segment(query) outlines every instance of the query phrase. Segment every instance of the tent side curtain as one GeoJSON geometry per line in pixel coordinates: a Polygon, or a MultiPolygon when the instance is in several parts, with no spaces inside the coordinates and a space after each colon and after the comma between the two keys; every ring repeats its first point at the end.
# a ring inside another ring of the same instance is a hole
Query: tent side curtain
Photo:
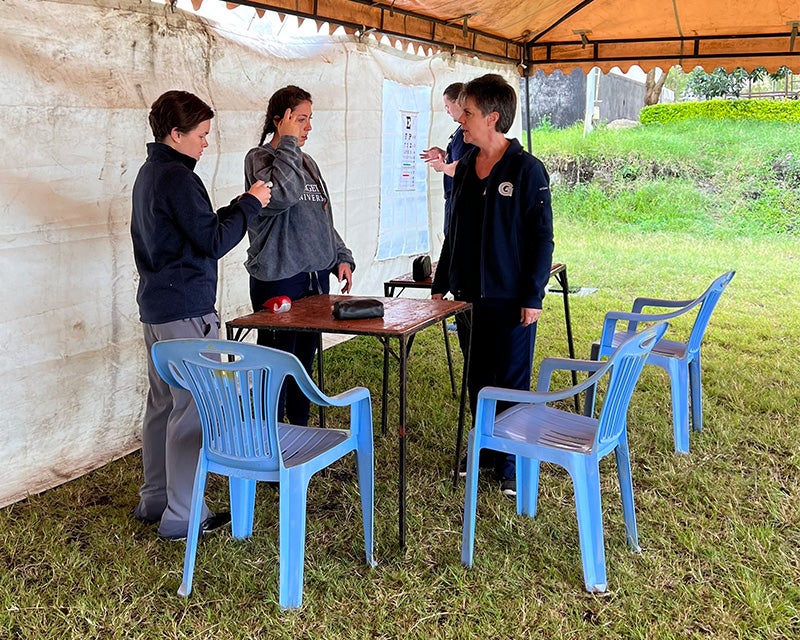
{"type": "Polygon", "coordinates": [[[761,0],[758,4],[725,0],[638,0],[528,0],[523,3],[509,3],[505,0],[463,0],[459,2],[430,3],[419,0],[240,0],[239,4],[339,25],[356,34],[368,31],[432,47],[435,51],[448,50],[516,64],[521,72],[588,70],[597,66],[605,72],[616,66],[626,70],[635,64],[645,70],[657,67],[667,69],[677,64],[688,70],[700,65],[708,70],[721,66],[729,70],[741,66],[749,70],[762,65],[772,72],[784,65],[800,73],[800,2],[796,0],[761,0]]]}

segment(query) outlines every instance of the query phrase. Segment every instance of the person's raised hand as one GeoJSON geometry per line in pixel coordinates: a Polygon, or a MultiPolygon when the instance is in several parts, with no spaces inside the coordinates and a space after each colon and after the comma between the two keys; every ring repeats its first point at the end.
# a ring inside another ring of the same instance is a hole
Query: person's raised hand
{"type": "Polygon", "coordinates": [[[276,124],[276,128],[279,136],[293,136],[299,138],[304,134],[304,124],[297,121],[297,116],[291,109],[287,109],[283,116],[276,124]]]}
{"type": "Polygon", "coordinates": [[[266,182],[258,179],[250,188],[247,193],[254,196],[260,201],[262,208],[267,206],[271,197],[271,193],[272,181],[266,182]]]}
{"type": "Polygon", "coordinates": [[[432,147],[425,150],[420,154],[420,158],[426,162],[437,161],[444,162],[446,154],[444,150],[438,147],[432,147]]]}

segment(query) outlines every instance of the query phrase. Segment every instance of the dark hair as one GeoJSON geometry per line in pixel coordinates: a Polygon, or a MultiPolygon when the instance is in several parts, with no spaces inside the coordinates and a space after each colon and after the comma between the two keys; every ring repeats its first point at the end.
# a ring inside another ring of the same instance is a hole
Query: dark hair
{"type": "Polygon", "coordinates": [[[185,91],[173,90],[165,93],[158,97],[152,105],[149,115],[149,123],[156,141],[162,141],[175,129],[182,133],[188,133],[201,123],[214,117],[214,112],[208,105],[195,95],[185,91]]]}
{"type": "Polygon", "coordinates": [[[450,84],[444,91],[443,95],[452,101],[456,101],[464,87],[464,83],[458,82],[450,84]]]}
{"type": "Polygon", "coordinates": [[[513,89],[503,77],[498,74],[487,74],[469,81],[465,84],[460,95],[460,101],[462,102],[469,97],[473,99],[484,117],[493,112],[497,112],[499,116],[496,126],[496,130],[506,134],[511,127],[515,118],[516,108],[516,94],[513,89]]]}
{"type": "Polygon", "coordinates": [[[311,94],[297,86],[289,85],[278,90],[272,95],[269,101],[265,117],[264,125],[259,143],[259,145],[263,145],[267,135],[276,132],[275,118],[279,119],[283,117],[287,109],[295,109],[301,102],[312,102],[311,94]]]}

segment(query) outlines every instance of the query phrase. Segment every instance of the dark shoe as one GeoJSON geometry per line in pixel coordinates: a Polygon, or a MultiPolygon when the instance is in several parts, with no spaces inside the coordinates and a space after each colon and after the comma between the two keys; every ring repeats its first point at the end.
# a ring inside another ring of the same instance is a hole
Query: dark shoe
{"type": "Polygon", "coordinates": [[[228,511],[224,511],[209,517],[201,523],[200,532],[201,536],[205,534],[214,532],[230,524],[231,522],[231,513],[228,511]]]}
{"type": "MultiPolygon", "coordinates": [[[[231,523],[231,516],[230,512],[226,511],[211,516],[200,523],[200,537],[218,530],[231,523]]],[[[184,541],[187,537],[187,533],[171,535],[159,534],[159,537],[165,540],[174,541],[184,541]]]]}
{"type": "Polygon", "coordinates": [[[164,506],[155,509],[147,507],[144,502],[140,502],[133,511],[132,516],[138,521],[148,526],[159,523],[164,510],[164,506]]]}
{"type": "Polygon", "coordinates": [[[136,520],[146,525],[151,526],[160,523],[160,517],[155,519],[138,515],[138,514],[134,513],[133,516],[136,520]]]}
{"type": "Polygon", "coordinates": [[[517,496],[516,487],[516,480],[507,478],[502,480],[501,485],[501,493],[506,496],[513,497],[517,496]]]}
{"type": "Polygon", "coordinates": [[[467,456],[464,456],[461,460],[459,464],[459,477],[464,478],[466,477],[467,473],[467,456]]]}

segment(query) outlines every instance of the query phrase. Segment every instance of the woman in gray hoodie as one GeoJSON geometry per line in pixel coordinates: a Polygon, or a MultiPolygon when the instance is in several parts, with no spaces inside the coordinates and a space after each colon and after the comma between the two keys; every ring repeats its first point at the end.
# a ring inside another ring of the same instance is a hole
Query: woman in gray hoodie
{"type": "MultiPolygon", "coordinates": [[[[331,272],[342,284],[342,293],[350,292],[355,265],[352,254],[334,228],[329,193],[315,161],[301,150],[311,130],[312,102],[310,94],[297,86],[287,86],[274,93],[269,100],[260,144],[248,152],[245,159],[245,183],[249,186],[259,180],[272,184],[271,200],[248,225],[250,244],[245,265],[250,275],[250,293],[253,310],[261,310],[265,301],[276,296],[286,296],[293,300],[312,295],[329,293],[331,272]]],[[[260,331],[257,343],[294,353],[310,373],[318,340],[313,333],[260,331]]],[[[308,425],[310,402],[290,379],[282,390],[277,419],[297,425],[308,425]]]]}

